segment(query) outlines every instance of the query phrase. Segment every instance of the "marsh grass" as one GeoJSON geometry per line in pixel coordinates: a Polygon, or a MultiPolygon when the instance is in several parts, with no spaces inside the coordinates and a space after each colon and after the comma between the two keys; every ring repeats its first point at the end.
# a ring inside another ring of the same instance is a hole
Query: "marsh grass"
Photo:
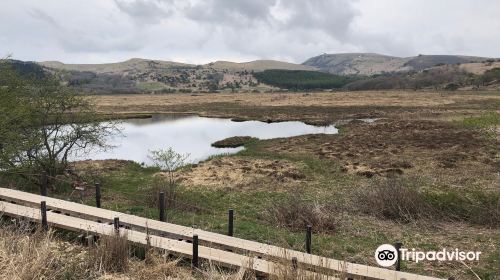
{"type": "Polygon", "coordinates": [[[14,224],[9,223],[5,217],[2,217],[0,228],[0,279],[22,280],[33,279],[47,279],[51,280],[62,279],[92,279],[97,274],[89,267],[86,256],[69,250],[67,244],[54,242],[55,236],[53,230],[46,233],[40,230],[27,222],[18,221],[14,224]]]}
{"type": "Polygon", "coordinates": [[[467,127],[474,128],[483,128],[481,129],[487,128],[493,126],[500,125],[500,113],[494,112],[490,112],[477,117],[472,117],[466,118],[462,120],[462,124],[467,127]]]}
{"type": "Polygon", "coordinates": [[[128,262],[131,255],[131,248],[126,235],[114,235],[112,236],[103,236],[100,238],[99,243],[91,252],[91,260],[93,260],[94,269],[99,272],[118,272],[122,273],[127,271],[129,266],[128,262]]]}
{"type": "Polygon", "coordinates": [[[276,201],[271,201],[266,207],[261,217],[269,223],[279,227],[289,229],[295,231],[304,231],[308,225],[311,225],[314,231],[319,232],[332,232],[337,230],[341,224],[345,209],[342,206],[335,203],[323,203],[317,200],[312,199],[308,199],[304,192],[296,191],[290,195],[276,201]]]}
{"type": "Polygon", "coordinates": [[[500,135],[500,113],[494,112],[490,112],[476,117],[472,117],[466,118],[461,121],[461,125],[467,128],[472,129],[476,129],[482,131],[486,136],[497,140],[498,142],[500,135]]]}
{"type": "Polygon", "coordinates": [[[443,193],[429,192],[425,194],[425,198],[431,207],[438,213],[449,219],[459,221],[465,221],[472,224],[490,227],[491,228],[500,228],[500,192],[487,192],[476,190],[468,190],[464,191],[448,191],[443,193]]]}
{"type": "Polygon", "coordinates": [[[381,218],[405,223],[414,222],[418,220],[431,217],[435,214],[435,210],[426,200],[422,193],[407,180],[393,177],[388,179],[380,178],[375,179],[373,185],[369,188],[360,189],[355,195],[355,203],[362,212],[381,218]]]}
{"type": "MultiPolygon", "coordinates": [[[[130,245],[125,236],[102,236],[95,247],[86,248],[71,243],[66,240],[67,236],[56,231],[42,232],[38,227],[23,221],[13,223],[7,222],[3,219],[0,225],[0,279],[22,280],[43,279],[55,280],[62,279],[198,279],[225,280],[241,280],[262,279],[252,270],[247,267],[236,269],[223,268],[205,260],[202,267],[197,270],[191,269],[182,259],[170,257],[162,251],[150,248],[146,251],[145,260],[136,259],[131,255],[130,245]]],[[[279,263],[281,268],[276,275],[269,277],[269,279],[277,280],[300,279],[311,280],[320,278],[295,272],[289,263],[279,263]]]]}
{"type": "Polygon", "coordinates": [[[487,192],[473,189],[461,190],[448,190],[440,192],[434,191],[425,191],[417,187],[421,183],[415,183],[415,181],[407,178],[377,178],[374,182],[371,188],[364,188],[357,191],[354,197],[354,203],[363,213],[375,216],[379,218],[405,223],[423,221],[427,222],[436,221],[464,221],[472,224],[496,228],[500,227],[500,193],[495,191],[487,192]]]}

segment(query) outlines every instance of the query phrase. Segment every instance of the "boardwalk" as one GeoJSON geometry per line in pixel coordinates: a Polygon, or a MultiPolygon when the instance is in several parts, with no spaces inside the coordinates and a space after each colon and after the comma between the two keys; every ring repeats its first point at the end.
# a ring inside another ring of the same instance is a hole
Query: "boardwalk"
{"type": "Polygon", "coordinates": [[[234,267],[246,267],[265,274],[278,274],[292,266],[292,259],[296,259],[298,266],[297,272],[304,276],[312,276],[323,279],[392,279],[396,280],[408,279],[431,280],[436,278],[346,262],[242,239],[192,228],[145,218],[118,212],[33,194],[4,188],[0,188],[0,210],[6,215],[41,222],[40,203],[45,200],[47,207],[47,220],[50,226],[81,232],[102,235],[112,235],[116,233],[113,223],[114,219],[118,217],[120,224],[119,232],[127,237],[129,241],[139,244],[147,244],[149,238],[150,245],[154,247],[167,250],[171,253],[179,256],[191,258],[193,250],[192,237],[197,234],[200,242],[199,251],[199,257],[223,266],[234,267]]]}

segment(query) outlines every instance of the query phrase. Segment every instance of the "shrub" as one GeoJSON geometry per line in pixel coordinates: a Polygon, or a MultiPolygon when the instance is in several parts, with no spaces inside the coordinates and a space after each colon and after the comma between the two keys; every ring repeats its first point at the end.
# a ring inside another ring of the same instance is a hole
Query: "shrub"
{"type": "Polygon", "coordinates": [[[444,192],[428,191],[424,192],[415,187],[408,179],[393,177],[395,178],[380,179],[376,180],[372,188],[358,191],[355,196],[355,203],[359,209],[364,213],[385,219],[406,223],[426,219],[456,221],[461,221],[473,224],[496,228],[500,227],[500,192],[488,192],[477,190],[449,190],[444,192]]]}
{"type": "Polygon", "coordinates": [[[408,181],[395,177],[391,177],[386,179],[382,178],[374,181],[373,187],[369,189],[365,189],[361,190],[356,193],[356,203],[362,212],[378,217],[407,223],[415,221],[418,219],[431,217],[434,213],[434,210],[422,194],[415,188],[410,185],[408,181]]]}
{"type": "Polygon", "coordinates": [[[184,211],[198,213],[207,213],[208,210],[192,204],[183,197],[178,185],[170,183],[166,178],[162,177],[156,177],[153,181],[151,185],[145,190],[145,204],[153,208],[158,208],[159,202],[159,192],[165,192],[166,209],[184,211]]]}
{"type": "Polygon", "coordinates": [[[307,225],[311,225],[314,231],[330,232],[337,230],[340,225],[344,212],[342,208],[333,203],[320,203],[319,201],[306,199],[301,192],[296,192],[278,201],[272,201],[266,208],[262,216],[263,219],[276,226],[293,230],[304,230],[307,225]]]}
{"type": "Polygon", "coordinates": [[[189,154],[182,154],[178,153],[170,147],[168,149],[162,150],[157,150],[149,151],[150,153],[149,158],[153,161],[154,165],[167,173],[170,184],[175,184],[174,176],[174,172],[178,169],[184,166],[188,163],[189,154]]]}
{"type": "Polygon", "coordinates": [[[169,208],[174,208],[174,204],[171,204],[176,202],[178,197],[178,186],[169,182],[166,178],[160,177],[156,177],[150,186],[147,190],[145,195],[146,197],[146,204],[151,207],[158,207],[159,203],[159,192],[165,192],[166,206],[169,208]]]}
{"type": "Polygon", "coordinates": [[[425,196],[426,200],[439,212],[444,214],[448,219],[459,221],[465,221],[473,224],[486,226],[494,228],[500,227],[500,193],[488,193],[477,190],[469,191],[449,191],[445,193],[427,193],[425,196]]]}

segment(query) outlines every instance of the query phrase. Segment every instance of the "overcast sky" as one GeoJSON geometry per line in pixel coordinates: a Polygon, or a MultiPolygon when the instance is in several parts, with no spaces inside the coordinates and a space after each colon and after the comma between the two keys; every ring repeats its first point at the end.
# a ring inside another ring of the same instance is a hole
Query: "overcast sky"
{"type": "Polygon", "coordinates": [[[397,56],[411,56],[419,54],[462,54],[482,56],[500,57],[500,0],[494,0],[261,0],[97,0],[0,0],[0,58],[10,54],[16,59],[41,61],[56,60],[68,63],[99,63],[120,61],[135,57],[177,61],[191,63],[205,63],[218,60],[245,61],[259,59],[275,59],[300,63],[310,57],[325,53],[354,52],[373,52],[397,56]]]}

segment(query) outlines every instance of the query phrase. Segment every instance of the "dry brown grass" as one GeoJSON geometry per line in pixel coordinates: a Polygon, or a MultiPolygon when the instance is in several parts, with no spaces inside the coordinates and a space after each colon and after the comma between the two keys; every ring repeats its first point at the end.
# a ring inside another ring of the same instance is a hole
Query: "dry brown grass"
{"type": "Polygon", "coordinates": [[[380,218],[405,223],[423,221],[427,224],[440,221],[467,222],[471,224],[495,228],[500,227],[500,193],[496,191],[488,192],[481,190],[470,189],[458,191],[454,190],[443,191],[423,190],[417,186],[424,185],[418,178],[390,177],[388,178],[376,178],[372,183],[371,187],[358,189],[354,196],[354,205],[364,213],[380,218]]]}
{"type": "Polygon", "coordinates": [[[127,272],[129,265],[129,261],[131,253],[130,249],[130,245],[127,239],[126,235],[117,235],[111,236],[103,236],[99,239],[99,243],[97,247],[91,250],[91,260],[93,260],[93,264],[94,270],[100,273],[105,272],[127,272]]]}
{"type": "Polygon", "coordinates": [[[295,187],[307,179],[302,169],[303,165],[284,160],[277,160],[231,157],[218,157],[211,160],[200,163],[195,167],[176,173],[179,183],[189,188],[209,187],[211,189],[228,189],[242,191],[261,189],[272,190],[277,191],[295,187]]]}
{"type": "Polygon", "coordinates": [[[419,190],[410,185],[406,180],[396,177],[386,178],[377,178],[374,182],[371,188],[364,188],[356,193],[356,204],[363,212],[377,217],[406,223],[413,222],[423,218],[429,218],[437,213],[426,200],[419,190]]]}
{"type": "Polygon", "coordinates": [[[275,94],[238,93],[234,94],[226,94],[222,93],[214,94],[206,94],[194,97],[186,94],[148,95],[144,94],[140,95],[105,95],[92,97],[98,106],[100,111],[107,113],[126,112],[137,112],[148,113],[155,112],[157,108],[161,107],[176,105],[199,104],[206,104],[222,102],[229,103],[235,103],[245,106],[316,106],[327,107],[350,106],[388,106],[417,107],[437,106],[456,103],[489,99],[493,98],[499,100],[500,96],[485,95],[481,95],[476,92],[453,94],[444,94],[436,92],[392,91],[371,91],[367,92],[338,92],[332,93],[318,92],[307,95],[290,93],[281,93],[278,95],[286,97],[277,99],[275,94]]]}
{"type": "MultiPolygon", "coordinates": [[[[65,235],[60,235],[54,231],[44,232],[27,222],[14,221],[3,217],[0,226],[0,279],[19,280],[46,279],[50,280],[67,279],[106,279],[110,280],[127,279],[195,279],[228,280],[243,280],[258,279],[257,275],[252,271],[242,267],[238,270],[221,268],[209,262],[203,262],[203,266],[198,270],[193,270],[180,259],[174,259],[157,250],[149,249],[146,253],[145,260],[139,260],[131,256],[130,245],[124,236],[115,236],[101,237],[94,247],[87,248],[73,244],[67,241],[65,235]]],[[[284,265],[282,270],[277,275],[269,278],[275,280],[300,279],[315,279],[317,278],[295,273],[290,265],[284,265]]]]}
{"type": "Polygon", "coordinates": [[[322,203],[316,200],[312,200],[305,198],[303,193],[296,191],[282,200],[270,202],[262,216],[263,219],[276,226],[293,230],[298,230],[302,231],[309,225],[311,225],[314,231],[329,232],[336,231],[341,224],[344,212],[343,207],[335,203],[322,203]]]}
{"type": "Polygon", "coordinates": [[[26,223],[21,223],[17,225],[7,224],[2,224],[0,230],[0,279],[22,280],[35,279],[92,279],[95,275],[93,271],[89,268],[86,256],[82,252],[74,251],[72,246],[65,242],[55,242],[53,232],[45,233],[40,231],[26,223]]]}

